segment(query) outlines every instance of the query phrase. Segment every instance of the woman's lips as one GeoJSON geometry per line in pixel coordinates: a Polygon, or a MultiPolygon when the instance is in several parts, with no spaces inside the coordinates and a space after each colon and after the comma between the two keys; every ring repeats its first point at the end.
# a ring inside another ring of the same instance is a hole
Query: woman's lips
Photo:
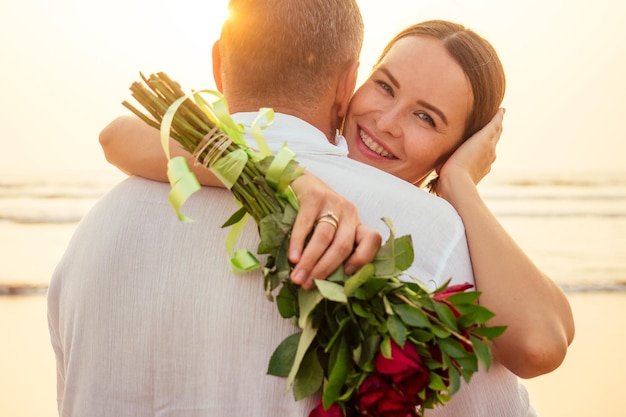
{"type": "Polygon", "coordinates": [[[359,134],[362,144],[368,149],[372,152],[382,157],[389,159],[396,159],[394,155],[389,152],[380,145],[369,136],[364,130],[359,128],[359,134]]]}

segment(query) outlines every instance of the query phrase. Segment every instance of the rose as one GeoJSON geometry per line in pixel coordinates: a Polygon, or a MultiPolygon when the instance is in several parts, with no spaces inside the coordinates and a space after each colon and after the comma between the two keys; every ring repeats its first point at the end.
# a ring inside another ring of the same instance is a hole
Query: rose
{"type": "Polygon", "coordinates": [[[360,415],[375,417],[404,417],[416,415],[416,406],[420,404],[417,396],[406,395],[398,390],[392,383],[391,379],[377,373],[371,373],[365,380],[359,388],[358,399],[358,407],[360,411],[360,415]]]}
{"type": "Polygon", "coordinates": [[[309,417],[344,417],[344,414],[341,408],[337,403],[333,403],[326,411],[324,408],[321,400],[319,400],[315,408],[310,412],[309,417]]]}
{"type": "Polygon", "coordinates": [[[358,407],[364,415],[375,417],[404,417],[416,415],[416,407],[424,401],[417,395],[429,384],[429,373],[418,354],[413,344],[407,341],[402,349],[396,342],[391,340],[391,357],[387,358],[380,352],[375,359],[375,367],[376,371],[367,377],[359,388],[358,395],[358,407]]]}
{"type": "Polygon", "coordinates": [[[429,373],[427,367],[424,365],[413,344],[407,341],[402,349],[396,342],[391,340],[391,358],[387,358],[383,355],[379,353],[375,360],[375,366],[378,373],[389,376],[401,392],[407,395],[415,396],[427,386],[429,382],[429,373]]]}
{"type": "Polygon", "coordinates": [[[461,284],[453,285],[448,287],[442,291],[433,295],[433,298],[437,301],[441,302],[449,306],[456,318],[460,316],[458,310],[446,299],[450,296],[457,293],[463,292],[473,287],[473,285],[468,283],[463,283],[465,284],[461,284]]]}

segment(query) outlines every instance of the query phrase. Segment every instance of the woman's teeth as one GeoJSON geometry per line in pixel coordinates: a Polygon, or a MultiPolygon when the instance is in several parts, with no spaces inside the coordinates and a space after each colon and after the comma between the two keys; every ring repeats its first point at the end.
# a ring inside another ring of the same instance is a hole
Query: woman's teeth
{"type": "Polygon", "coordinates": [[[368,149],[377,154],[383,157],[391,159],[393,158],[393,156],[363,132],[363,129],[358,132],[363,143],[368,149]]]}

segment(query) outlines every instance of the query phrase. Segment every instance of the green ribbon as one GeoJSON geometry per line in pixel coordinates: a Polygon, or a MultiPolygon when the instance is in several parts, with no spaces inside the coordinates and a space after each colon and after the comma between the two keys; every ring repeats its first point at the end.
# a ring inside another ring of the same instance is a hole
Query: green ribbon
{"type": "Polygon", "coordinates": [[[238,274],[254,270],[261,266],[259,261],[248,249],[241,249],[234,252],[234,247],[237,240],[250,216],[249,214],[245,214],[240,221],[232,225],[226,239],[226,248],[229,259],[231,271],[238,274]]]}
{"type": "Polygon", "coordinates": [[[169,160],[167,173],[171,188],[168,198],[170,204],[174,209],[180,221],[185,222],[193,222],[194,220],[184,215],[180,209],[186,200],[197,191],[202,189],[195,175],[189,169],[186,159],[181,156],[169,160]]]}
{"type": "Polygon", "coordinates": [[[266,174],[266,181],[279,192],[282,197],[286,199],[293,208],[297,211],[299,210],[299,203],[294,191],[289,185],[292,178],[285,172],[288,165],[296,155],[295,153],[288,148],[285,144],[275,157],[266,174]]]}
{"type": "Polygon", "coordinates": [[[251,127],[251,131],[252,135],[256,142],[259,147],[259,150],[262,157],[273,155],[267,144],[262,134],[262,130],[273,123],[274,118],[274,114],[273,109],[269,108],[261,108],[251,127]],[[267,124],[261,124],[261,121],[264,117],[266,121],[267,119],[267,124]]]}
{"type": "Polygon", "coordinates": [[[243,149],[238,149],[223,156],[216,161],[209,167],[212,173],[230,190],[241,174],[248,160],[248,153],[243,149]]]}
{"type": "Polygon", "coordinates": [[[195,176],[190,170],[184,157],[177,157],[170,160],[169,139],[171,126],[175,113],[187,97],[187,95],[176,100],[168,109],[165,114],[162,121],[160,132],[161,143],[168,161],[167,175],[171,185],[171,189],[168,197],[170,204],[173,208],[179,220],[183,222],[192,222],[193,220],[182,213],[181,209],[183,204],[190,196],[201,188],[195,176]]]}
{"type": "Polygon", "coordinates": [[[283,192],[285,188],[289,185],[289,178],[285,175],[285,171],[290,161],[294,158],[296,154],[288,148],[285,145],[274,158],[267,171],[265,178],[270,186],[280,192],[283,192]]]}

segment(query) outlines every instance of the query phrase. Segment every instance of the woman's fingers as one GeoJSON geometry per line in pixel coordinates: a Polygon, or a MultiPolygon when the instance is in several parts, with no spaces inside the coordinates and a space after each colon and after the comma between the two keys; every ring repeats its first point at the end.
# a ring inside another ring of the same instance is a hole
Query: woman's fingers
{"type": "Polygon", "coordinates": [[[340,219],[337,229],[327,222],[318,222],[310,242],[306,247],[300,261],[296,266],[292,278],[294,282],[301,285],[306,289],[314,288],[314,279],[325,279],[345,263],[344,269],[347,274],[352,274],[366,264],[372,261],[380,248],[382,238],[380,234],[374,230],[358,223],[353,219],[346,220],[340,219]]]}
{"type": "Polygon", "coordinates": [[[295,266],[291,276],[293,282],[309,289],[314,286],[314,279],[325,279],[347,260],[346,266],[348,270],[353,272],[372,260],[380,247],[381,237],[377,232],[362,225],[356,207],[317,178],[306,172],[291,184],[300,202],[300,208],[293,227],[289,245],[289,259],[295,266]]]}

